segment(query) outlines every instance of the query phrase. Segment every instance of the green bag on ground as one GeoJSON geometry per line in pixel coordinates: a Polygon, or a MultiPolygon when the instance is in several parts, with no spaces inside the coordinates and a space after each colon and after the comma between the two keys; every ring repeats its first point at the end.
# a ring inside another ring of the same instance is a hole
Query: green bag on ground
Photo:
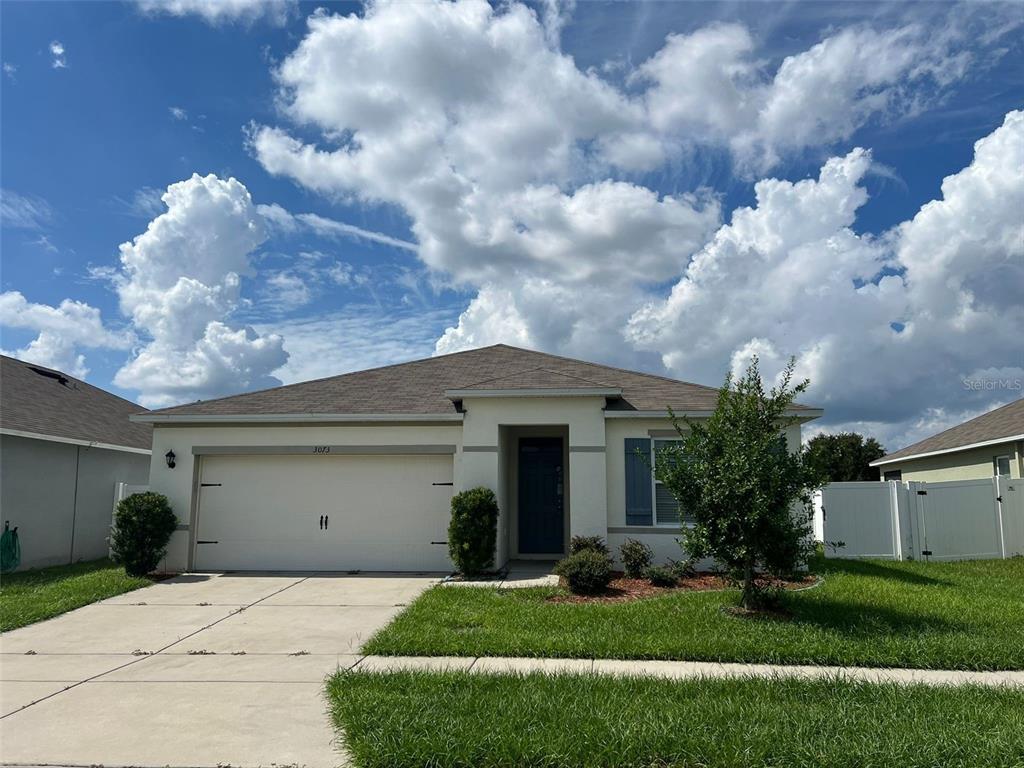
{"type": "Polygon", "coordinates": [[[10,529],[9,523],[5,523],[4,530],[0,537],[0,572],[7,573],[16,569],[20,563],[21,559],[21,550],[17,527],[10,529]]]}

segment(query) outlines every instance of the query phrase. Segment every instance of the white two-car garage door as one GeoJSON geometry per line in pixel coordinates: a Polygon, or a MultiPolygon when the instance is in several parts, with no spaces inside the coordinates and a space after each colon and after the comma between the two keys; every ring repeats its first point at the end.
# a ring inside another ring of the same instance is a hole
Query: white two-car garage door
{"type": "Polygon", "coordinates": [[[265,570],[328,571],[347,570],[442,571],[451,569],[446,545],[453,477],[453,455],[211,455],[202,457],[194,564],[196,570],[265,570]]]}

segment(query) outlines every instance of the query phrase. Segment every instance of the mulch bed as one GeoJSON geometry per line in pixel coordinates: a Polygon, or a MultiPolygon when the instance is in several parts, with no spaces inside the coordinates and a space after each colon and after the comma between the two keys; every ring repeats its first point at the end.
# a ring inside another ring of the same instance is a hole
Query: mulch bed
{"type": "MultiPolygon", "coordinates": [[[[645,579],[626,578],[622,572],[615,572],[608,588],[602,593],[591,595],[562,594],[549,597],[547,601],[555,603],[621,603],[654,597],[676,592],[711,591],[719,591],[732,588],[727,579],[713,572],[698,572],[692,576],[680,579],[675,587],[657,587],[645,579]]],[[[802,579],[793,581],[771,580],[771,586],[788,590],[805,588],[816,583],[817,577],[809,575],[802,579]]],[[[564,578],[559,581],[564,587],[564,578]]]]}

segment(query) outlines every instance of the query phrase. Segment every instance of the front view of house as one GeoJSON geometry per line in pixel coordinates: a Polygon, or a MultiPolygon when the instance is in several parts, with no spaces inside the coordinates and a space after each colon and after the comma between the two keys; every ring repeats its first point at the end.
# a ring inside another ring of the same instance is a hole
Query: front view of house
{"type": "MultiPolygon", "coordinates": [[[[678,557],[679,511],[674,499],[653,478],[649,466],[661,441],[676,439],[667,410],[693,418],[707,417],[716,405],[717,389],[502,345],[140,414],[132,419],[154,424],[150,489],[166,495],[181,520],[165,561],[165,570],[450,571],[446,540],[452,493],[482,485],[495,491],[501,508],[496,559],[498,566],[513,558],[553,559],[564,555],[571,535],[602,535],[614,549],[628,536],[648,543],[659,558],[678,557]]],[[[820,410],[795,405],[786,438],[793,449],[800,444],[800,423],[820,416],[820,410]]]]}

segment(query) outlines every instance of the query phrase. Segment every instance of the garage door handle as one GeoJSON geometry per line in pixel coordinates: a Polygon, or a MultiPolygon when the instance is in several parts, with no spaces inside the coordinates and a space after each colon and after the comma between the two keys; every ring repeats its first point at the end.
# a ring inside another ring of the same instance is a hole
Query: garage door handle
{"type": "Polygon", "coordinates": [[[327,530],[329,523],[329,516],[325,514],[324,519],[324,530],[327,530]]]}
{"type": "Polygon", "coordinates": [[[197,540],[196,544],[215,544],[219,543],[218,541],[210,540],[197,540]]]}
{"type": "Polygon", "coordinates": [[[320,515],[320,529],[323,530],[324,528],[324,515],[320,515]]]}

